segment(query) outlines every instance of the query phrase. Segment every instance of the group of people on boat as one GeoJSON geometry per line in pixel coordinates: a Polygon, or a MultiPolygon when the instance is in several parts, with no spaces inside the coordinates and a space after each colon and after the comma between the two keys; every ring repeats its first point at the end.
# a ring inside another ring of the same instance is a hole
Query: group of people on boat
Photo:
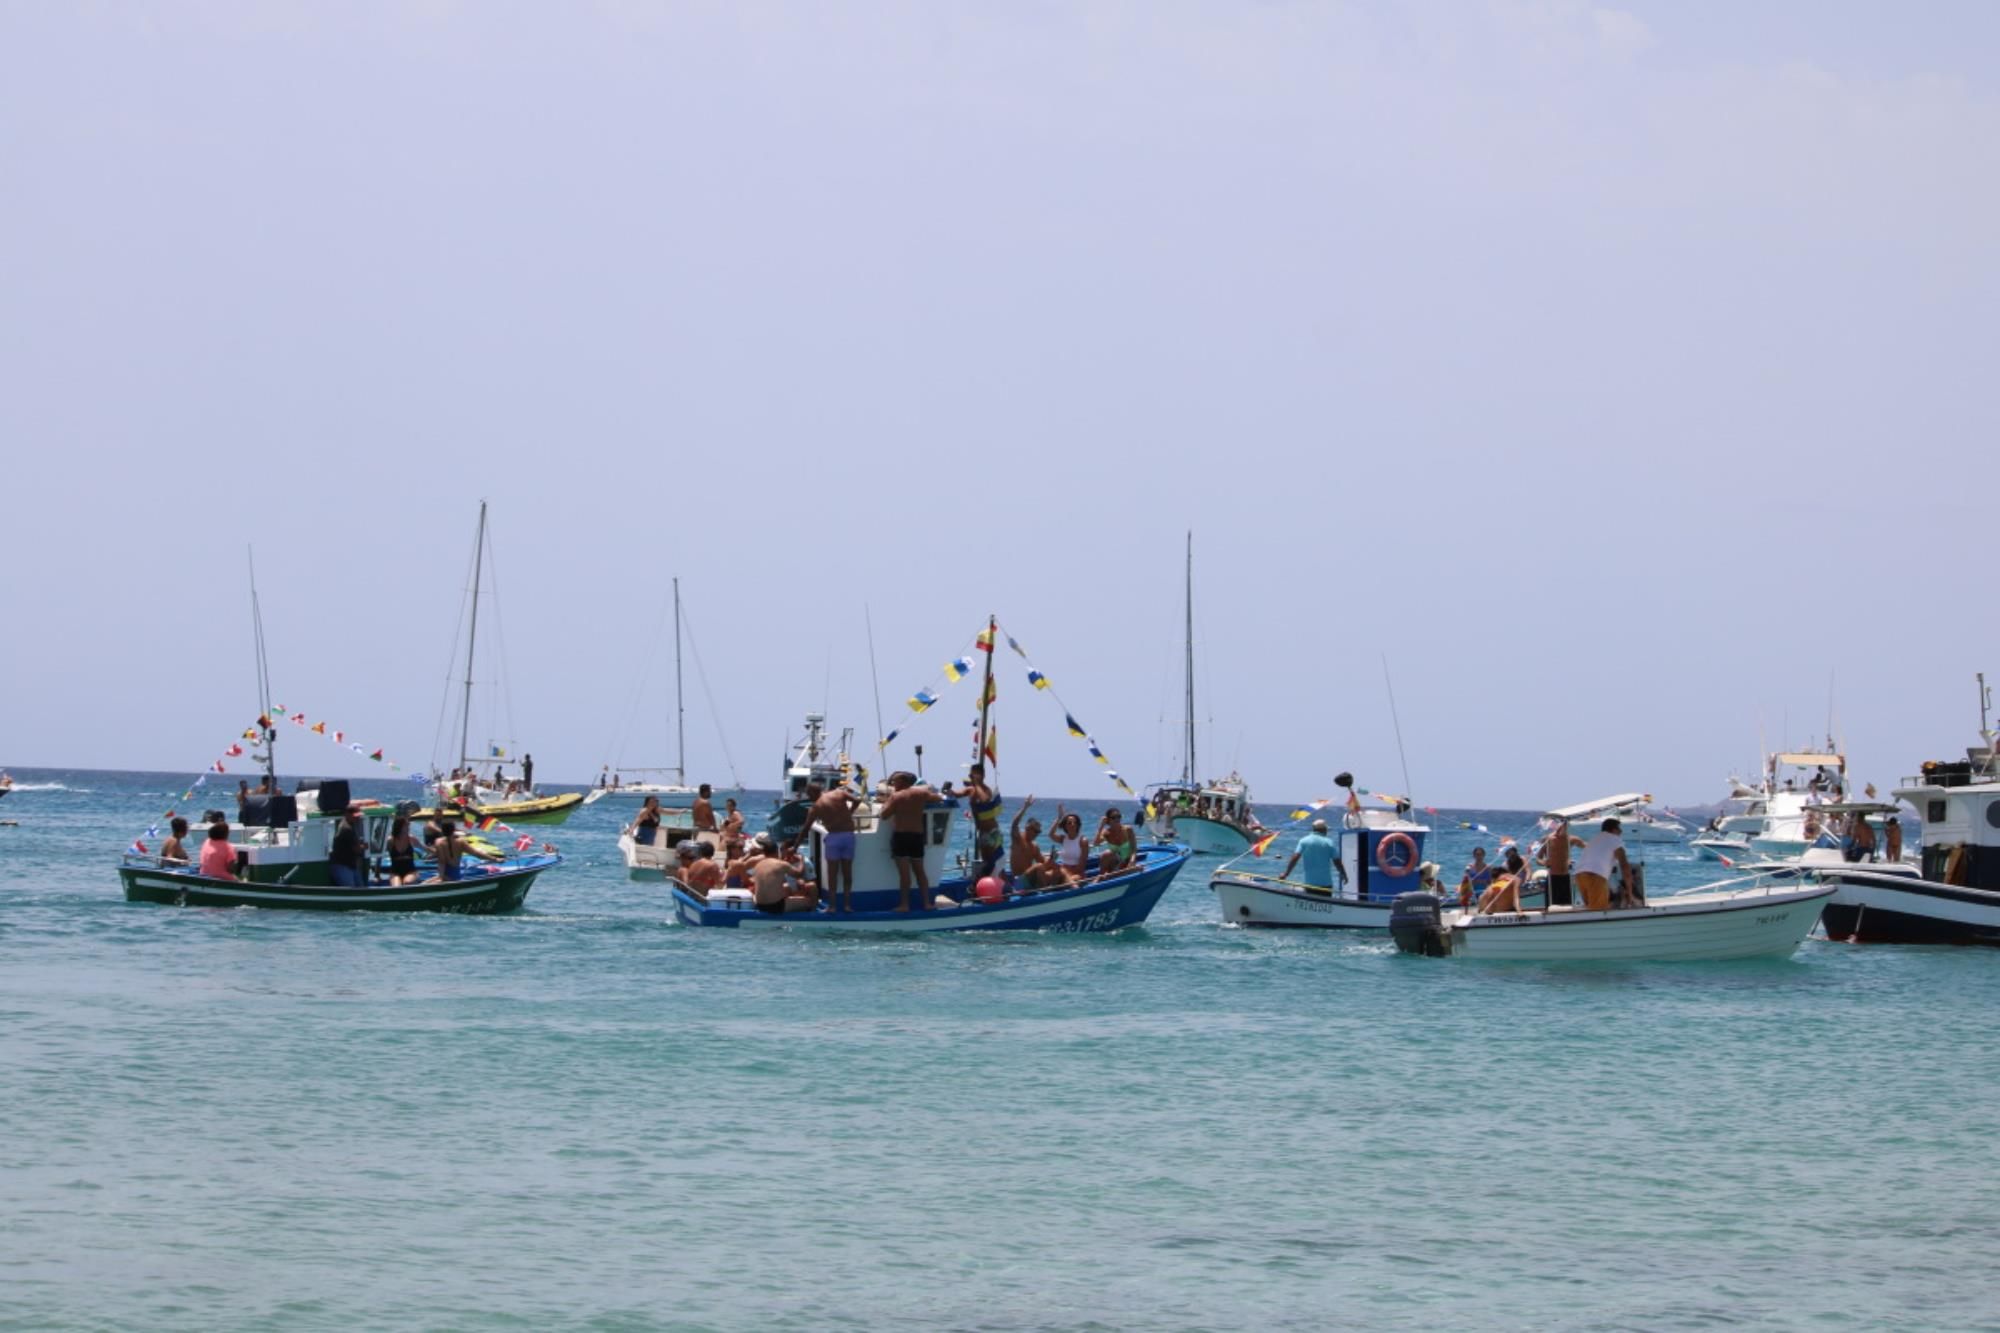
{"type": "Polygon", "coordinates": [[[520,777],[508,777],[497,764],[489,775],[483,776],[471,764],[454,768],[439,785],[446,800],[461,804],[484,797],[499,796],[504,799],[526,798],[534,796],[533,775],[534,762],[531,753],[522,757],[520,777]]]}
{"type": "MultiPolygon", "coordinates": [[[[1545,871],[1545,905],[1550,908],[1575,906],[1580,896],[1583,910],[1598,911],[1644,906],[1643,884],[1629,859],[1623,842],[1621,818],[1604,818],[1594,836],[1586,840],[1574,834],[1566,820],[1554,820],[1545,837],[1530,849],[1535,863],[1545,871]]],[[[1534,877],[1529,862],[1516,845],[1508,843],[1498,864],[1488,861],[1485,847],[1474,847],[1471,862],[1464,869],[1458,891],[1460,907],[1480,914],[1521,912],[1522,897],[1534,877]]],[[[1424,888],[1434,890],[1435,874],[1426,874],[1424,888]]],[[[1425,871],[1435,871],[1431,863],[1425,863],[1425,871]]]]}

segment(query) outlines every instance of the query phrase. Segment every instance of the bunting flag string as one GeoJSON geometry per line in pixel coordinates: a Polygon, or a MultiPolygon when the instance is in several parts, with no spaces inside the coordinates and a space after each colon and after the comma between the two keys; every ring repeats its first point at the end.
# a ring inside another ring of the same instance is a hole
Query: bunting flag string
{"type": "Polygon", "coordinates": [[[1009,647],[1028,664],[1026,673],[1028,682],[1034,690],[1047,692],[1063,710],[1065,728],[1071,737],[1084,741],[1093,761],[1104,767],[1107,778],[1126,794],[1136,796],[1137,794],[1116,769],[1111,766],[1111,761],[1086,728],[1079,722],[1045,674],[1035,667],[1027,652],[1009,632],[1004,639],[1009,647]]]}
{"type": "MultiPolygon", "coordinates": [[[[906,698],[906,704],[912,714],[923,714],[939,702],[938,688],[941,684],[954,684],[975,672],[975,660],[971,655],[957,656],[945,664],[938,677],[906,698]]],[[[993,645],[989,632],[983,627],[974,639],[976,648],[991,654],[993,645]]],[[[878,751],[883,750],[903,733],[903,725],[897,725],[878,741],[878,751]]],[[[991,703],[990,694],[987,703],[991,703]]]]}

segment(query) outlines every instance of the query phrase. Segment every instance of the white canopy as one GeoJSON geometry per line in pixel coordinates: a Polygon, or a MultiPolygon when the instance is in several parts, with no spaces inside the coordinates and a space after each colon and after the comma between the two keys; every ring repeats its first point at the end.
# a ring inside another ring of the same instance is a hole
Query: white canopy
{"type": "Polygon", "coordinates": [[[1542,817],[1550,819],[1574,820],[1608,816],[1622,810],[1629,810],[1645,804],[1651,799],[1649,795],[1640,793],[1627,793],[1548,811],[1542,817]]]}

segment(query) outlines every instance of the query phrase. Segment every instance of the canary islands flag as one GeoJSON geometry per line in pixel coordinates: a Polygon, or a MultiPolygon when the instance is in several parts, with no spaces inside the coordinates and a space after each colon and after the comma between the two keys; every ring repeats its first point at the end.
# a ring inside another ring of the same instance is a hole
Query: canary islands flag
{"type": "Polygon", "coordinates": [[[921,713],[936,703],[936,696],[926,690],[920,690],[908,700],[909,707],[914,711],[921,713]]]}
{"type": "Polygon", "coordinates": [[[947,664],[944,671],[951,681],[956,682],[972,672],[973,664],[971,658],[961,657],[947,664]]]}
{"type": "Polygon", "coordinates": [[[1077,738],[1087,738],[1087,732],[1072,715],[1065,714],[1065,721],[1069,734],[1077,738]]]}
{"type": "Polygon", "coordinates": [[[1045,690],[1049,688],[1049,682],[1046,676],[1037,670],[1031,668],[1027,674],[1028,680],[1036,690],[1045,690]]]}

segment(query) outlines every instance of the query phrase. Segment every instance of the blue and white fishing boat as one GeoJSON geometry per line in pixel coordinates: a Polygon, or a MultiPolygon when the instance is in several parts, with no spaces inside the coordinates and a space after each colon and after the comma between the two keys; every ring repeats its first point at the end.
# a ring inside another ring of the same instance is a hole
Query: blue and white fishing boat
{"type": "MultiPolygon", "coordinates": [[[[1351,797],[1337,836],[1336,884],[1320,888],[1235,864],[1221,868],[1209,880],[1226,923],[1244,926],[1387,929],[1394,899],[1419,885],[1429,828],[1410,819],[1404,806],[1389,810],[1363,809],[1351,797]]],[[[1335,780],[1343,787],[1351,787],[1351,778],[1344,774],[1335,780]]]]}
{"type": "MultiPolygon", "coordinates": [[[[852,910],[761,910],[749,888],[720,888],[701,893],[676,877],[669,876],[675,918],[684,925],[738,929],[748,927],[902,933],[979,930],[1034,930],[1103,933],[1143,923],[1191,854],[1184,844],[1138,845],[1130,863],[1105,871],[1102,856],[1086,860],[1072,882],[1032,891],[1002,875],[980,876],[968,857],[950,865],[954,819],[964,807],[947,786],[923,807],[923,887],[904,890],[891,849],[891,830],[881,816],[880,792],[864,791],[855,815],[852,910]],[[911,910],[896,910],[907,896],[911,910]]],[[[810,807],[803,804],[808,781],[830,789],[845,782],[854,768],[842,745],[838,757],[825,743],[823,717],[808,717],[808,735],[789,771],[785,797],[797,805],[799,851],[803,867],[820,886],[828,883],[825,828],[807,821],[810,807]]],[[[986,664],[972,752],[975,761],[997,768],[996,744],[989,718],[994,697],[993,647],[1002,637],[996,620],[991,619],[977,641],[986,664]]],[[[957,659],[946,669],[954,681],[975,674],[971,657],[957,659]]],[[[1102,763],[1102,752],[1065,711],[1065,723],[1102,763]]],[[[919,692],[911,707],[921,714],[937,701],[928,690],[919,692]]],[[[1044,674],[1029,667],[1028,679],[1037,691],[1049,688],[1044,674]]],[[[1130,793],[1107,763],[1107,775],[1130,793]]],[[[1006,644],[1027,656],[1009,637],[1006,644]]]]}

